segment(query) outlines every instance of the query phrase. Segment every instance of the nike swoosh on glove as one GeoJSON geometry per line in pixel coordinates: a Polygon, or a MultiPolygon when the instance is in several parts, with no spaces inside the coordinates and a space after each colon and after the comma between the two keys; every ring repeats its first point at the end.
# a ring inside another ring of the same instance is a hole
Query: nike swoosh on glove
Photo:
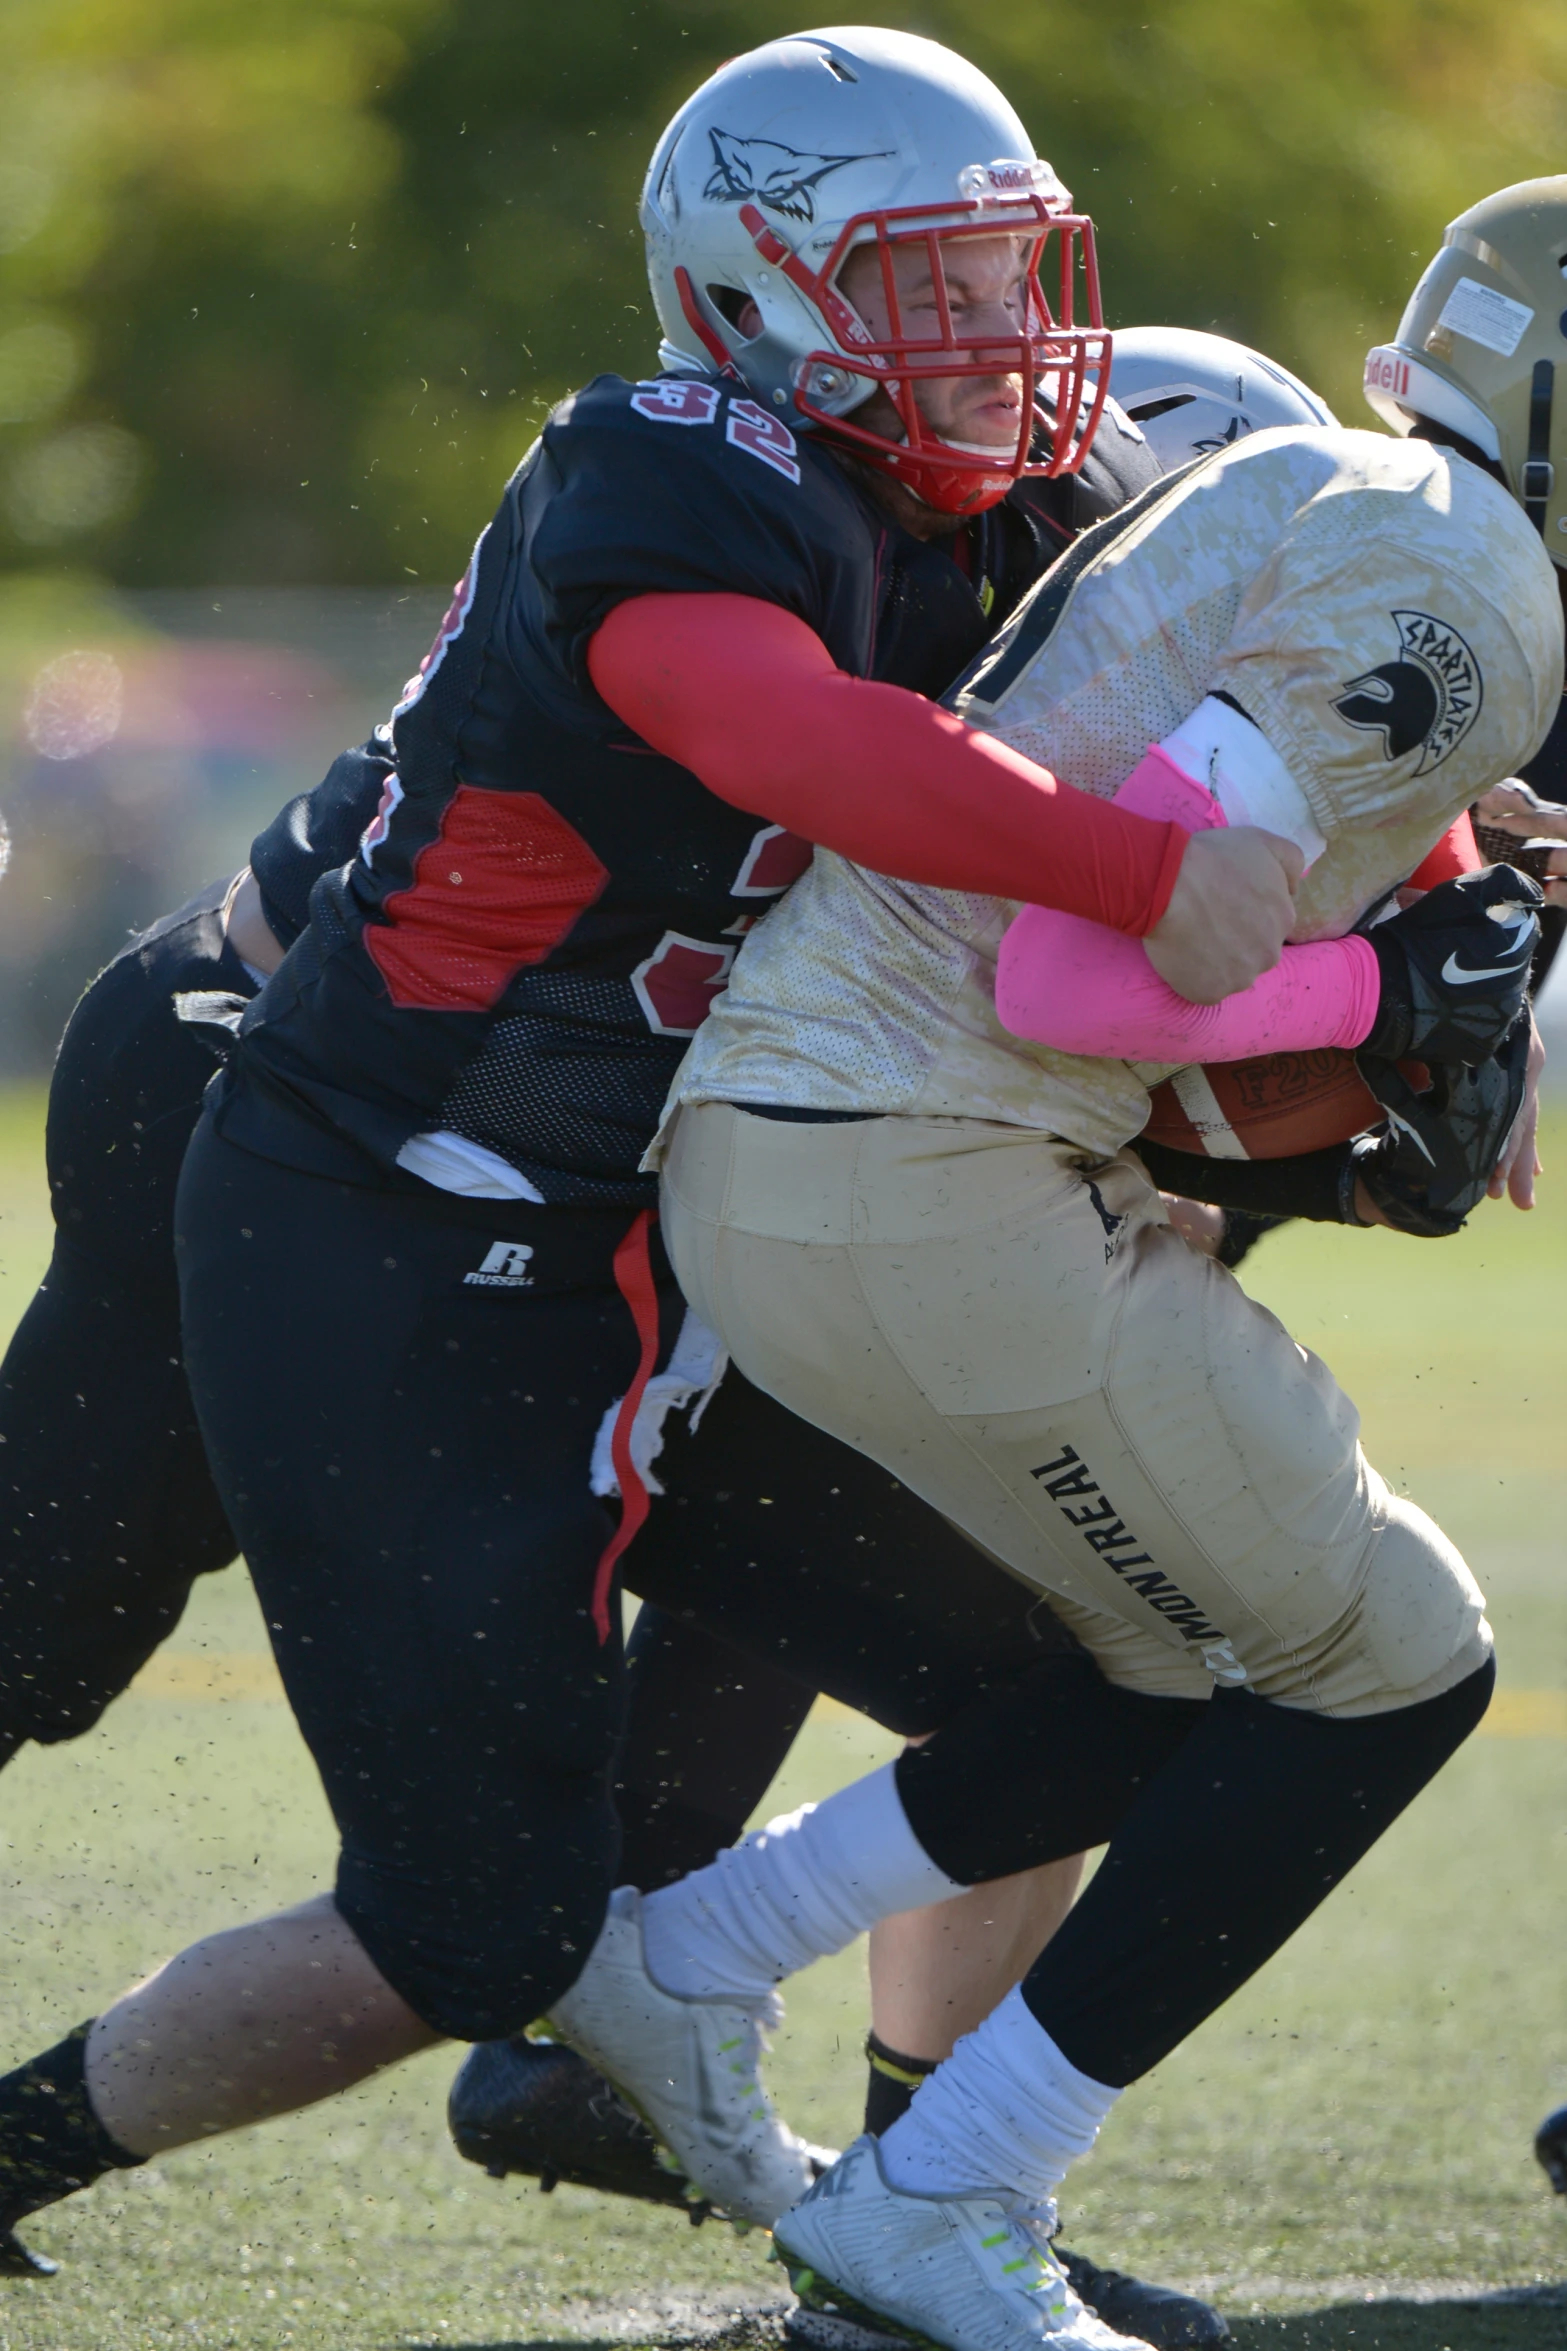
{"type": "Polygon", "coordinates": [[[1396,1064],[1358,1054],[1357,1060],[1368,1085],[1388,1111],[1387,1128],[1354,1144],[1353,1170],[1397,1230],[1423,1237],[1448,1237],[1461,1229],[1468,1214],[1483,1197],[1524,1100],[1531,1031],[1529,1016],[1520,1014],[1498,1052],[1474,1067],[1432,1064],[1430,1089],[1419,1094],[1396,1064]]]}
{"type": "Polygon", "coordinates": [[[1377,1016],[1357,1055],[1369,1084],[1366,1057],[1385,1063],[1412,1057],[1424,1062],[1477,1065],[1498,1050],[1524,1006],[1544,898],[1538,884],[1509,866],[1492,866],[1438,885],[1405,911],[1365,932],[1380,966],[1381,988],[1377,1016]]]}

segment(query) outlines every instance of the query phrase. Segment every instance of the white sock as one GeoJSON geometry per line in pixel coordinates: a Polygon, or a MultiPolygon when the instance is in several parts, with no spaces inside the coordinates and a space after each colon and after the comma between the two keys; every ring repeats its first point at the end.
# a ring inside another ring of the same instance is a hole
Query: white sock
{"type": "Polygon", "coordinates": [[[886,2178],[898,2189],[930,2195],[953,2195],[981,2188],[1001,2190],[1039,2204],[1052,2198],[1070,2163],[1090,2150],[1120,2091],[1093,2080],[1070,2064],[1015,1989],[921,2086],[907,2111],[879,2141],[886,2178]]]}
{"type": "Polygon", "coordinates": [[[883,1917],[951,1898],[965,1889],[930,1862],[908,1824],[890,1763],[818,1804],[774,1820],[684,1879],[645,1898],[642,1910],[645,1956],[656,1983],[676,1996],[760,1999],[781,1979],[817,1958],[839,1951],[883,1917]]]}

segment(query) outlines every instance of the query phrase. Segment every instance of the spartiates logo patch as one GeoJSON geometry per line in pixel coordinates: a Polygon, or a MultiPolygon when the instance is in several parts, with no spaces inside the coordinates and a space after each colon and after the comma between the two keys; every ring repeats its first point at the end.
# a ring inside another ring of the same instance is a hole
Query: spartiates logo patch
{"type": "Polygon", "coordinates": [[[1398,657],[1350,680],[1332,705],[1352,727],[1382,732],[1385,758],[1393,762],[1419,750],[1415,773],[1421,775],[1441,764],[1469,731],[1483,703],[1483,686],[1479,665],[1464,638],[1449,624],[1421,611],[1399,610],[1391,614],[1401,649],[1398,657]]]}
{"type": "Polygon", "coordinates": [[[828,155],[795,150],[785,144],[761,138],[743,139],[714,128],[709,133],[715,167],[704,189],[705,198],[720,202],[753,202],[805,224],[816,218],[814,189],[829,175],[855,162],[883,159],[882,155],[828,155]]]}

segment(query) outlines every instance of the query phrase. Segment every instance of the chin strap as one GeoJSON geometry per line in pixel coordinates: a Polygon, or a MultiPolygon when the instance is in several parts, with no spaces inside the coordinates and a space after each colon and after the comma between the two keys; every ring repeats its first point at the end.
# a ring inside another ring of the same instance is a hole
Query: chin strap
{"type": "Polygon", "coordinates": [[[1549,457],[1553,403],[1554,369],[1552,361],[1543,358],[1534,364],[1531,381],[1528,450],[1522,473],[1521,492],[1525,512],[1544,539],[1546,508],[1554,487],[1554,469],[1549,457]]]}

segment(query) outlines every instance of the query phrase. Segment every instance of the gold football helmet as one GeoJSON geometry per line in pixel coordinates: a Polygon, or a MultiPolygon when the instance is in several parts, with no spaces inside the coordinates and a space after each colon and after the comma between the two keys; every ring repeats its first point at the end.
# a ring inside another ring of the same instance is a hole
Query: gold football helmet
{"type": "Polygon", "coordinates": [[[1411,296],[1394,339],[1368,352],[1363,386],[1370,406],[1396,432],[1406,435],[1423,418],[1463,437],[1499,467],[1508,487],[1533,521],[1555,563],[1567,566],[1567,175],[1520,182],[1482,200],[1455,220],[1411,296]]]}

